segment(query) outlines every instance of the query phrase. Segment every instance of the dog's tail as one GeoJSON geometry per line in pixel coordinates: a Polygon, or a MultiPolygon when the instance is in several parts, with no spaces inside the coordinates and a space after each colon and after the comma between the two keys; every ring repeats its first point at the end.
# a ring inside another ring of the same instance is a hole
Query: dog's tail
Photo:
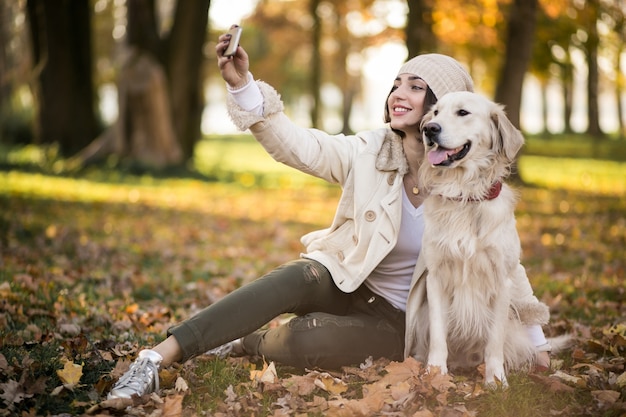
{"type": "Polygon", "coordinates": [[[547,338],[548,343],[550,344],[552,353],[557,353],[565,350],[571,347],[575,343],[574,337],[570,334],[566,334],[564,335],[547,338]]]}

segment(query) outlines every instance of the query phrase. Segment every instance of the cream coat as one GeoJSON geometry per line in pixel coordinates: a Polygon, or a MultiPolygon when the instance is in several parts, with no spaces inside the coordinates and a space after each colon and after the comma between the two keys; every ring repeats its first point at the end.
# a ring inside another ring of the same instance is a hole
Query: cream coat
{"type": "MultiPolygon", "coordinates": [[[[229,116],[240,130],[250,129],[257,140],[275,160],[304,172],[341,186],[342,194],[332,223],[329,228],[312,232],[301,238],[307,252],[301,256],[319,261],[329,270],[336,285],[344,292],[351,292],[357,289],[396,244],[401,220],[403,176],[409,171],[402,145],[402,139],[388,128],[362,132],[352,136],[330,135],[318,130],[298,127],[285,116],[280,96],[272,87],[261,81],[256,81],[264,97],[264,114],[261,116],[242,110],[230,96],[228,102],[229,116]]],[[[423,259],[419,256],[414,273],[406,313],[406,356],[412,356],[418,343],[414,329],[429,318],[424,316],[426,271],[423,259]]],[[[526,324],[544,324],[547,320],[547,312],[534,296],[524,270],[520,264],[518,276],[514,279],[516,308],[526,324]]]]}

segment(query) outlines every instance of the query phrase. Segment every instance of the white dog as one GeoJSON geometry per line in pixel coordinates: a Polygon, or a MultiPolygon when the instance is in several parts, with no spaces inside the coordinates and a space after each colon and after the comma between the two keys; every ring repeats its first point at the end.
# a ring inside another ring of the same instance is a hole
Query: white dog
{"type": "MultiPolygon", "coordinates": [[[[485,385],[496,386],[498,381],[507,386],[505,369],[514,369],[534,363],[538,353],[532,343],[515,307],[510,290],[516,274],[526,274],[519,263],[521,249],[514,216],[516,197],[513,192],[503,181],[524,141],[522,134],[510,123],[501,106],[475,93],[460,92],[444,95],[422,121],[423,137],[427,158],[420,170],[421,183],[428,188],[429,195],[424,204],[425,229],[422,249],[428,271],[426,286],[429,319],[428,366],[431,371],[438,367],[441,373],[448,373],[448,366],[472,366],[485,362],[485,385]]],[[[544,304],[538,303],[541,321],[546,322],[550,314],[544,304]]]]}

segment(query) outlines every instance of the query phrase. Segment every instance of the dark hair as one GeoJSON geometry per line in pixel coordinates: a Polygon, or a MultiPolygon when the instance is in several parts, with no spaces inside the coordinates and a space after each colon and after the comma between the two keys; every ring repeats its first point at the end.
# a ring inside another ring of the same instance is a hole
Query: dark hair
{"type": "MultiPolygon", "coordinates": [[[[437,102],[437,98],[431,88],[427,87],[426,93],[424,99],[423,108],[423,112],[422,117],[427,114],[431,107],[437,102]]],[[[395,90],[391,89],[385,101],[384,116],[384,122],[388,124],[391,120],[388,105],[388,99],[391,93],[395,90]]],[[[392,129],[395,133],[404,138],[404,133],[395,129],[392,129]]]]}

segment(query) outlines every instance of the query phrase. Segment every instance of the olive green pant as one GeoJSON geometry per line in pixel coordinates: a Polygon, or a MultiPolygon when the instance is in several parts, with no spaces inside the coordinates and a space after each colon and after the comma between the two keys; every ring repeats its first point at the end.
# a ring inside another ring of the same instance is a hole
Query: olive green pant
{"type": "Polygon", "coordinates": [[[337,369],[343,366],[360,364],[371,355],[374,359],[384,357],[394,360],[403,360],[405,313],[395,308],[380,296],[374,294],[364,285],[352,293],[344,293],[336,287],[327,269],[316,261],[301,259],[283,265],[264,276],[230,293],[222,299],[204,309],[194,316],[169,329],[168,333],[174,336],[182,347],[184,361],[230,341],[243,337],[243,346],[246,354],[264,356],[266,360],[301,368],[337,369]],[[262,326],[283,313],[292,313],[297,315],[286,323],[275,328],[259,330],[262,326]]]}

